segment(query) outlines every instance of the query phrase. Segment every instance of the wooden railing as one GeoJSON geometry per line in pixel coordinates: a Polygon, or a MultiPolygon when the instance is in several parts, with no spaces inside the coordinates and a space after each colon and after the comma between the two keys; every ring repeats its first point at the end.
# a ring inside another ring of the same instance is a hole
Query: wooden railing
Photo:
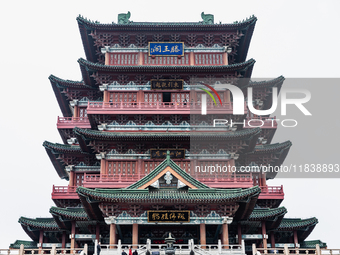
{"type": "Polygon", "coordinates": [[[283,189],[283,185],[279,186],[263,186],[259,187],[261,188],[261,193],[276,194],[284,194],[283,189]]]}
{"type": "Polygon", "coordinates": [[[57,128],[73,128],[76,126],[83,128],[90,128],[90,123],[88,117],[60,117],[58,116],[57,124],[57,128]]]}
{"type": "MultiPolygon", "coordinates": [[[[98,102],[88,101],[88,110],[103,109],[110,110],[108,109],[121,110],[132,110],[136,109],[153,110],[165,110],[167,109],[189,111],[192,110],[201,110],[201,103],[199,102],[141,102],[98,102]]],[[[222,105],[208,102],[207,105],[207,110],[218,110],[231,111],[233,110],[231,101],[222,105]]]]}
{"type": "Polygon", "coordinates": [[[53,193],[75,193],[77,188],[76,186],[57,186],[53,185],[53,193]]]}

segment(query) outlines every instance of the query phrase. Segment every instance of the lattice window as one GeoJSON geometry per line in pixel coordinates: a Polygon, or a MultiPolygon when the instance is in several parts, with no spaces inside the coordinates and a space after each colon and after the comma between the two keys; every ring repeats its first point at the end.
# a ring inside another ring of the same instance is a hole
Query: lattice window
{"type": "Polygon", "coordinates": [[[189,93],[171,93],[171,102],[185,102],[186,99],[186,102],[190,102],[190,97],[189,93]]]}
{"type": "Polygon", "coordinates": [[[136,102],[137,100],[137,93],[135,92],[128,93],[120,92],[113,92],[115,93],[110,93],[110,102],[136,102]]]}
{"type": "Polygon", "coordinates": [[[163,93],[144,93],[144,102],[161,102],[163,101],[162,94],[163,93]]]}
{"type": "Polygon", "coordinates": [[[87,116],[87,109],[85,108],[79,108],[79,117],[82,118],[86,118],[87,116]]]}
{"type": "Polygon", "coordinates": [[[84,175],[82,174],[76,174],[76,186],[82,186],[83,185],[84,175]]]}

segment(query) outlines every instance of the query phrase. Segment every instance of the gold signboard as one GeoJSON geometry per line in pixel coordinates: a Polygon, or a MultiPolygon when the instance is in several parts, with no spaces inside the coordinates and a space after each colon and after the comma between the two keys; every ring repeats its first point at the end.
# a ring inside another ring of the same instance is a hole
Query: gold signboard
{"type": "Polygon", "coordinates": [[[183,85],[184,81],[181,79],[152,79],[151,82],[151,90],[183,90],[183,85]]]}
{"type": "Polygon", "coordinates": [[[190,222],[190,211],[170,210],[169,211],[163,210],[156,210],[154,211],[147,211],[147,216],[148,222],[190,222]]]}

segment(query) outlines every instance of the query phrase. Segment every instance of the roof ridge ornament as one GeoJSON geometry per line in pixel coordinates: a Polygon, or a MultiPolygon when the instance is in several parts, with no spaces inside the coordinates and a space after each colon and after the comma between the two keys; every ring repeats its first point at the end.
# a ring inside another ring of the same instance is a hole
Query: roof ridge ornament
{"type": "Polygon", "coordinates": [[[118,24],[129,24],[131,21],[129,19],[131,15],[132,14],[128,11],[127,13],[122,13],[118,14],[118,24]]]}
{"type": "Polygon", "coordinates": [[[204,14],[204,11],[203,13],[202,11],[201,16],[203,20],[203,22],[201,23],[206,24],[214,24],[214,15],[212,14],[204,14]]]}

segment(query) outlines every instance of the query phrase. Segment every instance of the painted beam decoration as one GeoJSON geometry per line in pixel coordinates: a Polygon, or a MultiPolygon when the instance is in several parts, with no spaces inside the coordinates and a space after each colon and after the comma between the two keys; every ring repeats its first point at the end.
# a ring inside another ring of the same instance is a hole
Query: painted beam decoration
{"type": "Polygon", "coordinates": [[[150,155],[151,159],[162,159],[166,158],[167,154],[167,151],[171,152],[170,153],[170,158],[173,159],[184,159],[185,157],[185,149],[150,149],[150,155]]]}
{"type": "Polygon", "coordinates": [[[149,52],[149,56],[184,56],[184,43],[182,42],[149,42],[148,48],[149,52]]]}
{"type": "Polygon", "coordinates": [[[183,90],[183,85],[184,81],[181,79],[152,79],[151,82],[151,90],[183,90]]]}
{"type": "Polygon", "coordinates": [[[186,222],[186,223],[190,222],[190,211],[180,211],[172,210],[168,211],[158,210],[156,211],[147,211],[147,218],[148,222],[186,222]]]}

